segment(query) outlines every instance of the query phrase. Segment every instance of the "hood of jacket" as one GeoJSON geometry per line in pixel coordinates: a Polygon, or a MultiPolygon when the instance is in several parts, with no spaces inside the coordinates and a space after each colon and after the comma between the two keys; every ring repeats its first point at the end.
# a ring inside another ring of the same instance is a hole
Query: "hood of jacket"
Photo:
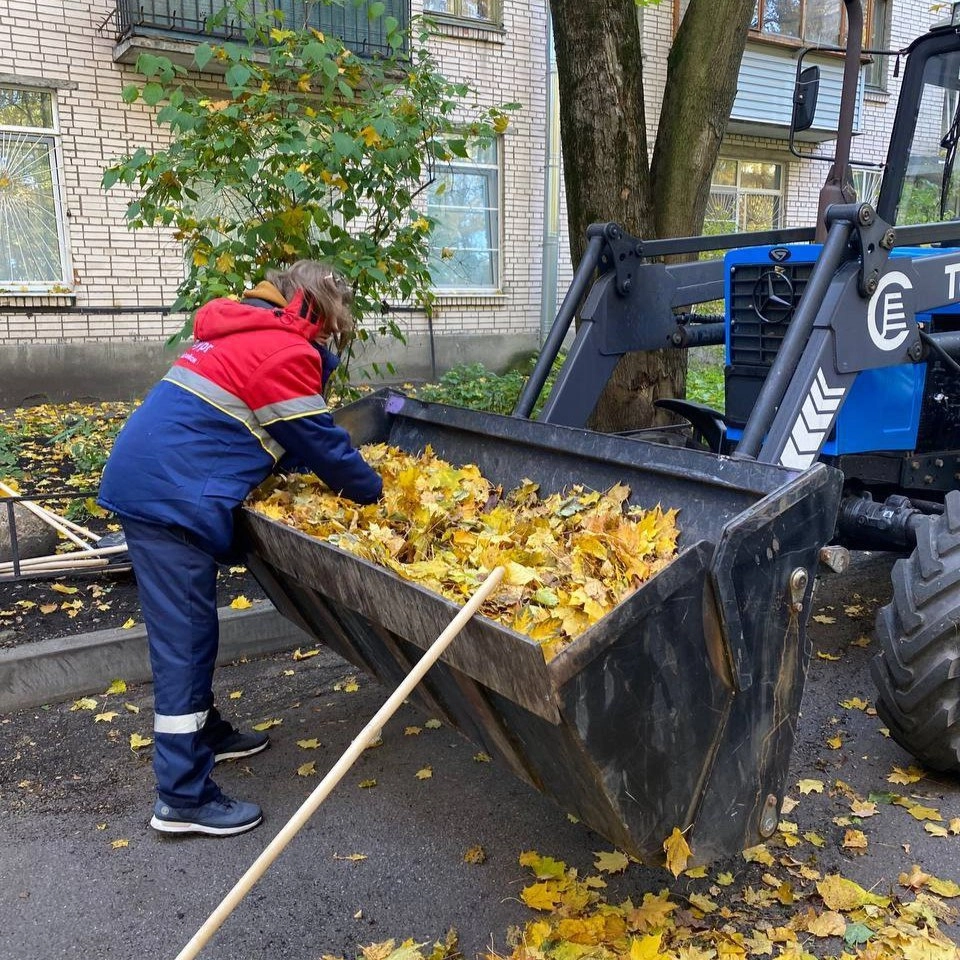
{"type": "Polygon", "coordinates": [[[194,319],[194,338],[199,341],[211,341],[234,334],[258,331],[287,331],[298,335],[309,341],[314,339],[320,330],[320,326],[309,319],[306,302],[299,291],[288,304],[274,284],[263,282],[251,290],[245,292],[242,300],[227,298],[216,298],[198,309],[194,319]],[[256,300],[274,305],[270,307],[245,301],[256,300]]]}

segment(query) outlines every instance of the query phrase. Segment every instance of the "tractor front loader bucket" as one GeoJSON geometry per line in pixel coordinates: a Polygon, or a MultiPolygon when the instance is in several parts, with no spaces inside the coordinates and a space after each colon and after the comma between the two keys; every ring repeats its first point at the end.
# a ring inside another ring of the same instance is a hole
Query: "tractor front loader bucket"
{"type": "MultiPolygon", "coordinates": [[[[758,844],[776,829],[810,651],[806,633],[819,550],[833,535],[840,491],[840,474],[821,464],[799,474],[779,467],[418,401],[385,390],[337,412],[356,443],[386,442],[413,453],[430,444],[439,456],[455,464],[476,463],[487,478],[508,490],[531,478],[546,495],[579,484],[602,491],[619,482],[631,487],[630,504],[679,508],[680,550],[675,560],[547,663],[536,641],[480,616],[471,621],[418,688],[420,705],[454,725],[495,759],[624,851],[649,863],[663,862],[663,843],[675,826],[683,830],[699,863],[758,844]]],[[[249,542],[249,565],[281,612],[355,665],[393,687],[456,613],[456,605],[388,571],[247,509],[240,523],[249,542]]]]}

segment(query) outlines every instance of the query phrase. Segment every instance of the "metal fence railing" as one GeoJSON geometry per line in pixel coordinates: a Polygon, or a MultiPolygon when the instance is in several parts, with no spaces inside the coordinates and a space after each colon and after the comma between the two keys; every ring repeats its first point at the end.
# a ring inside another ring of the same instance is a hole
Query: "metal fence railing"
{"type": "MultiPolygon", "coordinates": [[[[255,15],[279,10],[283,13],[285,25],[305,25],[339,38],[358,55],[365,56],[390,52],[385,25],[385,18],[394,17],[403,28],[410,23],[410,0],[385,0],[385,14],[372,19],[368,15],[373,2],[333,4],[287,0],[251,0],[248,6],[250,13],[255,15]]],[[[214,16],[222,11],[225,5],[217,0],[117,0],[114,22],[117,42],[136,36],[166,36],[183,39],[244,40],[243,25],[235,19],[213,23],[214,16]]]]}

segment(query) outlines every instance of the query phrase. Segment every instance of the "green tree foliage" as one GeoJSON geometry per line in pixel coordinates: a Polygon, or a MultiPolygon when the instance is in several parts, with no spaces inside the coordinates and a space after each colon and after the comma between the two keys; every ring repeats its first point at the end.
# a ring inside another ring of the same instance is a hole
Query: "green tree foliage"
{"type": "MultiPolygon", "coordinates": [[[[147,83],[124,89],[124,100],[157,106],[156,123],[170,131],[169,146],[152,152],[141,148],[108,167],[102,182],[107,189],[121,183],[136,190],[126,216],[132,228],[166,226],[185,247],[186,273],[172,309],[190,312],[212,297],[234,294],[262,275],[265,267],[307,258],[327,260],[354,285],[356,313],[369,319],[357,330],[360,340],[379,334],[403,335],[385,304],[403,302],[431,306],[428,245],[431,222],[424,212],[424,192],[440,163],[466,155],[472,142],[482,143],[506,129],[508,106],[464,113],[468,87],[445,80],[426,49],[427,27],[419,20],[405,30],[375,2],[366,7],[372,20],[380,17],[391,53],[362,59],[337,38],[303,24],[288,23],[280,11],[252,17],[241,2],[226,3],[221,16],[243,24],[244,41],[198,44],[190,72],[160,55],[141,54],[137,66],[147,83]]],[[[191,321],[174,340],[190,335],[191,321]]]]}

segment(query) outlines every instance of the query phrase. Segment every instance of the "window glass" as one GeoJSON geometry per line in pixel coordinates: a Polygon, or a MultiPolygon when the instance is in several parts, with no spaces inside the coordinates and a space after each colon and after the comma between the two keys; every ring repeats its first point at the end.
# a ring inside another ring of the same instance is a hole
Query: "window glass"
{"type": "Polygon", "coordinates": [[[431,238],[430,266],[434,285],[436,289],[474,291],[494,291],[499,285],[500,219],[500,200],[498,148],[494,142],[488,147],[475,150],[469,159],[458,158],[443,167],[429,191],[427,213],[436,222],[431,238]]]}
{"type": "Polygon", "coordinates": [[[64,283],[66,274],[64,232],[60,206],[52,95],[48,92],[0,87],[0,291],[19,293],[64,283]],[[50,133],[36,132],[48,128],[50,133]]]}
{"type": "Polygon", "coordinates": [[[428,12],[443,13],[458,17],[495,22],[500,22],[501,0],[424,0],[424,10],[428,12]]]}
{"type": "Polygon", "coordinates": [[[782,198],[783,166],[774,162],[720,159],[715,169],[704,224],[704,234],[709,235],[748,231],[772,230],[781,226],[783,202],[782,198]]]}

